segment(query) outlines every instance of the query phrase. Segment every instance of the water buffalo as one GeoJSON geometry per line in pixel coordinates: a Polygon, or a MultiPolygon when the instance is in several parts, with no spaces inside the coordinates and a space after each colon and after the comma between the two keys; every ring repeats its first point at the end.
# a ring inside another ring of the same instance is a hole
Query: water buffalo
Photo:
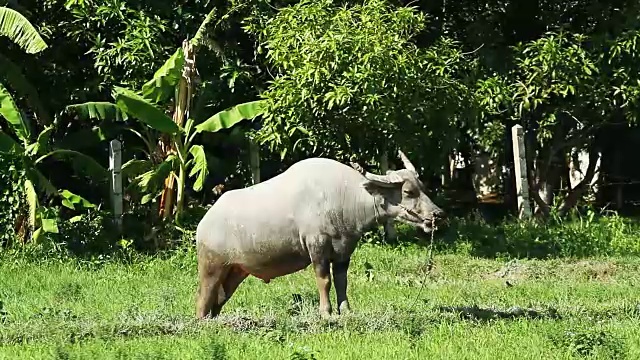
{"type": "Polygon", "coordinates": [[[324,317],[331,313],[329,294],[331,284],[330,263],[335,284],[338,310],[342,313],[349,310],[347,295],[347,273],[351,255],[363,233],[390,218],[431,232],[431,224],[443,218],[443,212],[426,194],[415,168],[403,153],[398,151],[405,168],[380,175],[366,172],[357,164],[346,165],[334,160],[323,158],[310,158],[297,162],[281,174],[261,183],[246,188],[225,192],[207,212],[198,225],[196,234],[199,280],[196,304],[197,318],[216,317],[240,284],[250,274],[268,283],[272,279],[305,269],[309,264],[313,264],[320,301],[319,310],[324,317]]]}

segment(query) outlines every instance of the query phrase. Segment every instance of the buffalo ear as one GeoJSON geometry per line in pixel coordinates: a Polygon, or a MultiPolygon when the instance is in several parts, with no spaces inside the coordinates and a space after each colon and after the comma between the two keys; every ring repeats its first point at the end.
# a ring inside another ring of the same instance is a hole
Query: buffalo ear
{"type": "Polygon", "coordinates": [[[400,188],[404,182],[404,179],[395,172],[391,171],[392,172],[387,172],[387,175],[380,175],[368,173],[367,172],[365,176],[366,180],[361,185],[370,193],[379,193],[386,189],[396,188],[400,188]]]}

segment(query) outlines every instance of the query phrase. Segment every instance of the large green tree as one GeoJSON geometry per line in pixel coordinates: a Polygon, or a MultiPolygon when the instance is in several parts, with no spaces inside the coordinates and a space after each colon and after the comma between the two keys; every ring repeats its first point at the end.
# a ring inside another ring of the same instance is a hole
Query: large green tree
{"type": "Polygon", "coordinates": [[[468,91],[464,77],[471,63],[460,50],[458,42],[442,37],[424,49],[417,47],[414,40],[425,28],[426,20],[423,14],[410,7],[396,7],[385,1],[371,0],[362,4],[339,6],[329,2],[303,1],[293,6],[282,8],[276,15],[261,22],[250,23],[246,28],[257,37],[260,51],[265,51],[274,79],[262,96],[267,99],[267,112],[258,139],[283,156],[290,152],[330,156],[345,160],[356,154],[365,161],[371,161],[399,146],[406,150],[418,164],[437,170],[443,163],[443,156],[455,141],[455,121],[465,119],[464,104],[468,91]]]}
{"type": "Polygon", "coordinates": [[[637,59],[639,55],[637,44],[640,31],[631,29],[614,38],[587,36],[566,32],[550,32],[540,38],[514,47],[515,67],[508,73],[489,77],[480,81],[477,93],[479,103],[483,110],[482,126],[478,128],[480,141],[488,149],[498,147],[503,134],[515,124],[521,124],[526,131],[527,161],[532,198],[539,214],[548,214],[556,203],[563,214],[575,206],[596,173],[595,165],[602,148],[604,129],[613,124],[635,125],[637,121],[638,99],[640,92],[637,59]],[[589,153],[589,166],[581,183],[574,187],[570,186],[567,176],[570,162],[576,161],[575,154],[582,149],[589,153]],[[564,195],[558,201],[553,200],[559,189],[564,195]]]}

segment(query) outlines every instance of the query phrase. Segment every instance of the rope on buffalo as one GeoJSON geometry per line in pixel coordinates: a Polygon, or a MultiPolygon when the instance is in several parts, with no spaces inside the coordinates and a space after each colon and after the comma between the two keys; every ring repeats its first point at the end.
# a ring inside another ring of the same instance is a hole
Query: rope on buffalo
{"type": "Polygon", "coordinates": [[[422,279],[420,288],[416,296],[410,306],[408,310],[412,310],[419,298],[425,285],[427,278],[434,266],[433,255],[433,251],[434,235],[437,228],[435,224],[435,221],[432,216],[431,225],[430,243],[428,249],[427,268],[422,279]]]}

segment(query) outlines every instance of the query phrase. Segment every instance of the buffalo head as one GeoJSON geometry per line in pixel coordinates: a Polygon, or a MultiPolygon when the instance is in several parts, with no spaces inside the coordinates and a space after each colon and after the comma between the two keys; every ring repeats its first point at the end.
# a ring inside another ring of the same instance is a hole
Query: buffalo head
{"type": "Polygon", "coordinates": [[[401,150],[398,154],[404,165],[404,169],[387,171],[385,175],[373,174],[365,171],[360,165],[350,164],[366,178],[363,185],[368,192],[382,201],[382,206],[388,216],[396,220],[413,226],[422,228],[427,233],[431,232],[433,224],[437,224],[444,219],[444,212],[424,193],[424,187],[414,166],[401,150]]]}

